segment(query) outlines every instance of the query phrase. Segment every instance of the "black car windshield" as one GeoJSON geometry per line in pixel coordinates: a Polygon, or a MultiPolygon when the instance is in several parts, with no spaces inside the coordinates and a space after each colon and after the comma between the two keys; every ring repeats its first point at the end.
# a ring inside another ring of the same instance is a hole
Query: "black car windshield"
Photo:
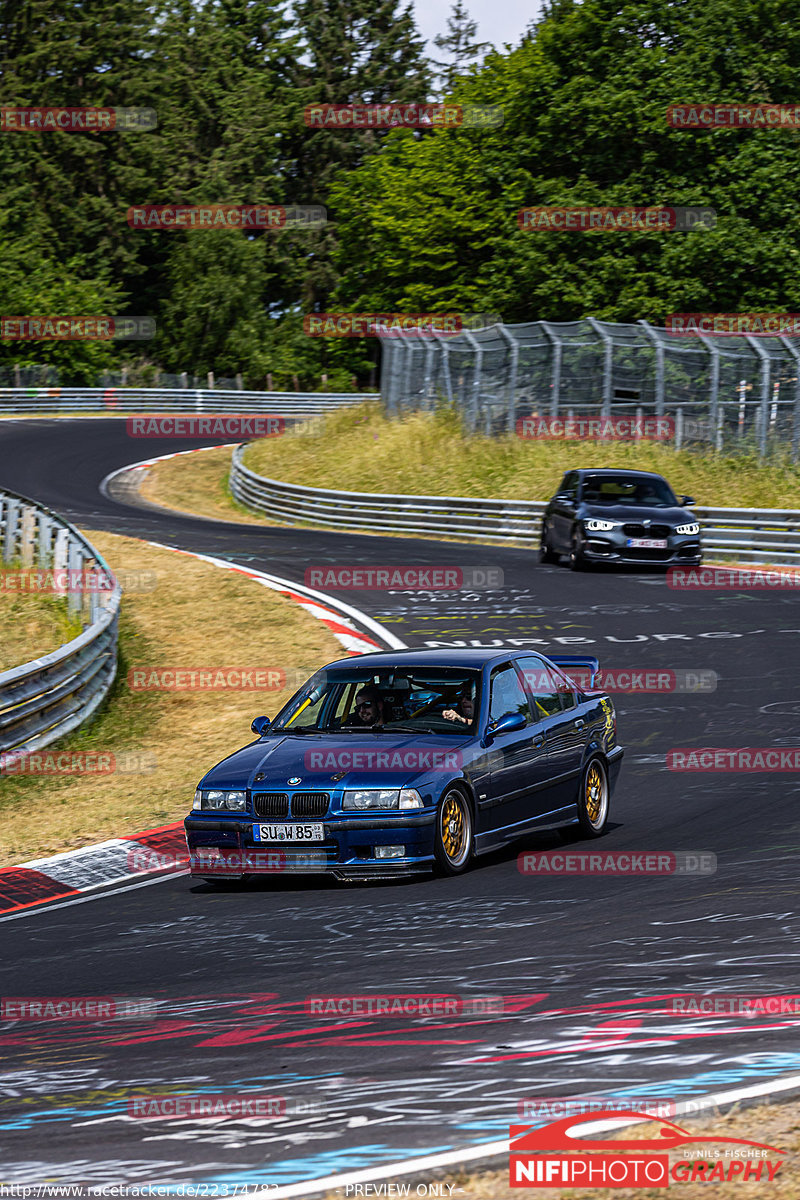
{"type": "Polygon", "coordinates": [[[628,476],[590,475],[583,478],[581,498],[584,503],[595,504],[642,506],[661,508],[677,506],[678,502],[667,481],[659,477],[647,476],[628,476]]]}
{"type": "Polygon", "coordinates": [[[325,669],[314,676],[278,714],[270,729],[286,733],[320,733],[340,735],[344,738],[360,732],[415,732],[437,734],[470,734],[474,732],[480,685],[480,673],[459,668],[398,666],[370,670],[354,668],[325,669]]]}

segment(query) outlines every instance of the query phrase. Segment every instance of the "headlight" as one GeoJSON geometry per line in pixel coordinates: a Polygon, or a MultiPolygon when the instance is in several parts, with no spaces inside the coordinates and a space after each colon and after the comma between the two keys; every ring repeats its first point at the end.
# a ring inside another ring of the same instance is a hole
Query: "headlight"
{"type": "Polygon", "coordinates": [[[689,523],[678,526],[676,529],[676,533],[680,535],[697,535],[700,531],[700,527],[698,523],[689,523]]]}
{"type": "Polygon", "coordinates": [[[597,519],[587,519],[584,523],[586,530],[591,532],[604,531],[611,531],[615,526],[616,522],[597,519]]]}
{"type": "Polygon", "coordinates": [[[399,790],[355,790],[344,792],[343,809],[356,810],[389,809],[398,809],[400,794],[399,790]]]}
{"type": "Polygon", "coordinates": [[[232,791],[210,790],[196,792],[193,807],[205,810],[218,810],[244,812],[246,808],[246,793],[242,791],[232,791]]]}

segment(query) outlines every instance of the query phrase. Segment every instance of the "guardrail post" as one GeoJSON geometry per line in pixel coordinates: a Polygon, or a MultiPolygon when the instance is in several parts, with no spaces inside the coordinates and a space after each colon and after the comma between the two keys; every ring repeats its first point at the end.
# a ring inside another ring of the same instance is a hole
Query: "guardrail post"
{"type": "Polygon", "coordinates": [[[25,505],[22,510],[20,545],[20,554],[21,564],[27,567],[33,565],[36,524],[36,510],[31,506],[25,505]]]}
{"type": "Polygon", "coordinates": [[[657,331],[645,319],[640,319],[637,323],[641,326],[647,336],[653,343],[655,350],[656,373],[655,378],[655,411],[658,416],[663,415],[665,406],[665,352],[663,343],[657,331]]]}
{"type": "Polygon", "coordinates": [[[764,349],[759,345],[758,340],[751,335],[747,335],[746,340],[759,357],[761,365],[761,395],[759,411],[759,427],[758,431],[759,453],[761,457],[766,456],[767,446],[769,411],[770,371],[770,358],[764,349]]]}
{"type": "Polygon", "coordinates": [[[503,324],[499,323],[497,327],[499,333],[507,342],[510,348],[510,358],[507,388],[507,433],[513,434],[516,427],[516,391],[518,371],[519,345],[516,340],[503,324]]]}
{"type": "Polygon", "coordinates": [[[613,379],[613,342],[611,337],[596,319],[589,317],[587,321],[603,341],[604,349],[604,366],[602,416],[607,417],[611,416],[611,402],[613,379]]]}
{"type": "Polygon", "coordinates": [[[475,353],[475,365],[473,375],[473,381],[467,411],[467,429],[471,434],[477,431],[478,401],[480,388],[483,353],[482,347],[471,333],[465,330],[461,332],[475,353]]]}
{"type": "Polygon", "coordinates": [[[39,567],[45,567],[49,566],[52,550],[51,544],[52,540],[53,520],[45,513],[40,513],[38,523],[38,549],[37,562],[39,567]]]}
{"type": "Polygon", "coordinates": [[[562,367],[562,358],[563,342],[559,335],[552,330],[548,322],[542,321],[541,324],[551,344],[552,359],[551,380],[551,392],[550,415],[554,417],[558,416],[560,409],[560,390],[562,367]]]}
{"type": "Polygon", "coordinates": [[[796,463],[798,456],[798,450],[800,446],[800,352],[789,340],[786,336],[781,336],[780,340],[793,359],[795,364],[796,373],[795,384],[795,397],[793,411],[793,423],[791,445],[791,461],[796,463]]]}
{"type": "Polygon", "coordinates": [[[7,563],[11,561],[15,554],[20,508],[20,501],[9,497],[6,502],[5,510],[3,554],[3,561],[7,563]]]}
{"type": "Polygon", "coordinates": [[[68,614],[74,615],[82,610],[82,581],[80,577],[82,566],[82,553],[76,543],[71,540],[68,543],[68,557],[67,602],[68,614]]]}
{"type": "Polygon", "coordinates": [[[209,371],[207,375],[208,389],[213,391],[215,386],[214,375],[214,371],[209,371]]]}
{"type": "Polygon", "coordinates": [[[61,572],[65,572],[68,567],[68,558],[69,532],[64,528],[59,528],[56,535],[53,557],[53,569],[55,574],[56,580],[54,587],[55,594],[62,594],[67,590],[59,585],[57,581],[61,572]]]}

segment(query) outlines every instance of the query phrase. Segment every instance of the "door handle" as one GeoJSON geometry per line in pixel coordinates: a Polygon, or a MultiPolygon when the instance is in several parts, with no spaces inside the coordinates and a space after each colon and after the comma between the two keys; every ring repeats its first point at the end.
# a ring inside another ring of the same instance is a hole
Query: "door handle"
{"type": "Polygon", "coordinates": [[[578,718],[575,722],[575,728],[580,731],[584,728],[585,722],[583,718],[578,718]]]}
{"type": "Polygon", "coordinates": [[[535,735],[532,741],[533,748],[541,748],[544,744],[544,739],[543,735],[535,735]]]}

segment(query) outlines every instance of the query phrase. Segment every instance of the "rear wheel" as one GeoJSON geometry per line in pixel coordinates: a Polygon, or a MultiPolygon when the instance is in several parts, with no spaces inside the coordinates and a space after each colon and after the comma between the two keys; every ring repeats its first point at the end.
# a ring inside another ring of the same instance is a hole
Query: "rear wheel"
{"type": "Polygon", "coordinates": [[[461,873],[467,866],[472,853],[473,838],[472,831],[472,816],[469,803],[463,792],[456,788],[450,788],[444,794],[437,809],[435,844],[435,858],[440,871],[447,875],[455,875],[461,873]]]}
{"type": "Polygon", "coordinates": [[[547,536],[546,527],[543,523],[541,537],[539,557],[540,563],[556,563],[559,557],[555,552],[551,550],[547,536]]]}
{"type": "Polygon", "coordinates": [[[600,837],[605,831],[609,813],[609,800],[610,796],[607,771],[604,761],[599,758],[593,758],[586,765],[583,771],[578,799],[578,825],[582,834],[588,838],[600,837]]]}

